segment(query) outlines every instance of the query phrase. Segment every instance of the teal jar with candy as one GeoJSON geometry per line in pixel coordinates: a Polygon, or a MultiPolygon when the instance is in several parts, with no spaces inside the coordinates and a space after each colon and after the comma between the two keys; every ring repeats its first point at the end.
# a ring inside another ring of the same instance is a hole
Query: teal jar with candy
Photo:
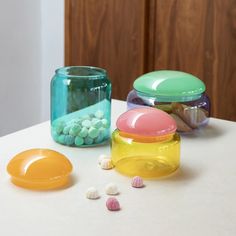
{"type": "Polygon", "coordinates": [[[87,66],[72,66],[70,67],[65,67],[57,69],[55,74],[51,82],[51,134],[53,139],[58,143],[69,146],[82,147],[97,145],[104,143],[110,138],[111,108],[111,83],[108,78],[106,70],[100,68],[87,66]]]}

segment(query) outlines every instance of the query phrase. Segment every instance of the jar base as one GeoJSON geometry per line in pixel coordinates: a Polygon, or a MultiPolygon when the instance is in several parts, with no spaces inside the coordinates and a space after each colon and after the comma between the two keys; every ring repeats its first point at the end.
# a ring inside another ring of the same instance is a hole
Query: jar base
{"type": "Polygon", "coordinates": [[[139,176],[145,178],[160,178],[168,175],[174,172],[178,167],[178,166],[166,161],[165,159],[160,156],[154,157],[141,156],[137,156],[135,157],[130,157],[124,158],[116,163],[115,164],[115,169],[122,174],[133,177],[134,176],[139,176]]]}

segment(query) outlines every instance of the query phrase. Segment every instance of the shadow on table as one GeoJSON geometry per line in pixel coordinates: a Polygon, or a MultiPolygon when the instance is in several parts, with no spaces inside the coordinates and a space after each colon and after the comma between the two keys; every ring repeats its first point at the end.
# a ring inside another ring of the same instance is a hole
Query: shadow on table
{"type": "Polygon", "coordinates": [[[187,134],[183,133],[180,133],[181,137],[188,139],[188,138],[193,139],[199,138],[203,139],[216,138],[221,136],[224,135],[225,131],[224,131],[223,127],[221,127],[209,124],[205,127],[201,129],[196,130],[192,133],[187,134]]]}
{"type": "Polygon", "coordinates": [[[200,173],[197,171],[191,168],[184,166],[182,166],[178,169],[172,174],[161,179],[159,180],[164,181],[172,182],[179,181],[190,181],[198,177],[200,173]]]}

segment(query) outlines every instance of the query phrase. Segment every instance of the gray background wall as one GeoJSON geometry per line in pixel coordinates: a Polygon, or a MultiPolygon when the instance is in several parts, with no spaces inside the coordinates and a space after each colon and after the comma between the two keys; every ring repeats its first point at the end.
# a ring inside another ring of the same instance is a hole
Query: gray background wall
{"type": "Polygon", "coordinates": [[[20,0],[7,0],[9,1],[0,0],[0,136],[25,128],[49,119],[49,112],[50,90],[49,91],[50,80],[53,75],[56,68],[63,66],[64,62],[64,0],[20,0]]]}

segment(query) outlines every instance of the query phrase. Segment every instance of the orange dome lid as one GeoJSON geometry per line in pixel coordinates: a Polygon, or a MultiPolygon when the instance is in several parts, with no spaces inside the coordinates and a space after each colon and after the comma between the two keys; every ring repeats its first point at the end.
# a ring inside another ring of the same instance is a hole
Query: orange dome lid
{"type": "Polygon", "coordinates": [[[67,184],[68,180],[68,177],[72,170],[72,165],[68,159],[62,154],[58,152],[52,150],[46,149],[31,149],[22,152],[18,154],[8,163],[7,170],[10,175],[11,175],[13,183],[19,186],[32,189],[46,189],[57,188],[67,184]]]}

